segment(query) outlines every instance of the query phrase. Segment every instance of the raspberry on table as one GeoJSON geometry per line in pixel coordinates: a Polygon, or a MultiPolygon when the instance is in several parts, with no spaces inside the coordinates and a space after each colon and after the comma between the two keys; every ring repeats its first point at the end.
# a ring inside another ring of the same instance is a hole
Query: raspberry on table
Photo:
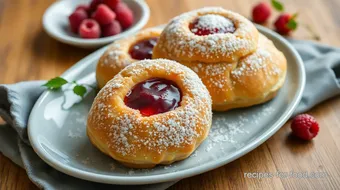
{"type": "Polygon", "coordinates": [[[79,35],[83,38],[89,38],[87,39],[95,38],[99,38],[101,34],[100,26],[99,25],[95,20],[91,19],[85,19],[81,24],[79,30],[79,35]]]}
{"type": "Polygon", "coordinates": [[[96,20],[100,25],[104,25],[109,24],[116,18],[116,14],[106,5],[104,4],[102,4],[98,6],[96,11],[93,13],[92,18],[96,20]]]}
{"type": "Polygon", "coordinates": [[[289,34],[291,30],[287,25],[291,17],[291,15],[287,13],[283,13],[285,14],[281,14],[277,19],[274,24],[275,27],[277,32],[283,35],[285,35],[289,34]]]}
{"type": "Polygon", "coordinates": [[[122,3],[118,3],[114,11],[115,11],[116,15],[117,15],[117,19],[120,23],[124,30],[125,29],[126,29],[133,25],[134,19],[133,13],[132,11],[126,4],[121,2],[122,3]]]}
{"type": "Polygon", "coordinates": [[[310,140],[314,138],[318,133],[319,131],[319,125],[313,116],[306,114],[300,114],[294,118],[291,124],[292,133],[296,136],[304,140],[310,140]]]}
{"type": "Polygon", "coordinates": [[[71,32],[78,33],[79,28],[83,20],[87,19],[88,17],[87,12],[85,10],[81,9],[79,10],[77,10],[74,12],[68,17],[71,30],[73,31],[71,32]]]}
{"type": "Polygon", "coordinates": [[[102,26],[102,34],[104,37],[111,36],[118,34],[122,32],[122,29],[120,23],[117,21],[115,20],[113,21],[109,24],[102,26]]]}
{"type": "Polygon", "coordinates": [[[252,11],[252,18],[255,23],[259,23],[260,24],[266,22],[269,18],[271,14],[271,8],[268,3],[262,2],[261,2],[254,7],[252,11]]]}

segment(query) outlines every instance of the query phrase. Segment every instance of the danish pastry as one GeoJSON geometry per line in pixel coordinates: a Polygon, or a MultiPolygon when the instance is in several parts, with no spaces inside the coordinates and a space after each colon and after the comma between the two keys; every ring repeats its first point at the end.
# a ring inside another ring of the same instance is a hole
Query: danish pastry
{"type": "Polygon", "coordinates": [[[151,59],[152,55],[152,49],[156,44],[162,30],[158,28],[150,28],[139,32],[135,36],[123,39],[116,41],[108,47],[107,51],[101,56],[97,65],[96,74],[97,82],[100,89],[119,72],[128,65],[136,61],[146,59],[151,59]]]}
{"type": "Polygon", "coordinates": [[[209,91],[212,98],[212,109],[216,111],[223,111],[235,108],[245,107],[265,102],[273,98],[284,83],[286,72],[286,60],[284,56],[274,45],[271,41],[257,31],[254,25],[244,17],[236,13],[221,8],[209,7],[186,13],[175,18],[166,26],[153,50],[153,58],[163,58],[175,60],[195,71],[202,80],[209,91]]]}
{"type": "Polygon", "coordinates": [[[127,166],[137,168],[151,168],[158,164],[170,164],[173,162],[187,158],[201,143],[207,136],[210,129],[212,120],[211,99],[208,91],[198,76],[190,69],[176,62],[162,59],[155,60],[145,60],[132,63],[120,72],[101,89],[94,102],[88,116],[87,127],[87,133],[92,143],[103,152],[118,161],[127,166]]]}

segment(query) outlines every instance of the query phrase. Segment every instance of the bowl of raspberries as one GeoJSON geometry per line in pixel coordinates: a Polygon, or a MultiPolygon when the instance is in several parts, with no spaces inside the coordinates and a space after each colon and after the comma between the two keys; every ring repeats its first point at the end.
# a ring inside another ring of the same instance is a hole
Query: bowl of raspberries
{"type": "Polygon", "coordinates": [[[132,34],[138,31],[144,27],[148,20],[150,15],[150,11],[148,5],[142,0],[62,0],[54,3],[47,9],[43,17],[43,26],[46,32],[52,37],[61,42],[83,48],[98,48],[114,41],[132,34]]]}

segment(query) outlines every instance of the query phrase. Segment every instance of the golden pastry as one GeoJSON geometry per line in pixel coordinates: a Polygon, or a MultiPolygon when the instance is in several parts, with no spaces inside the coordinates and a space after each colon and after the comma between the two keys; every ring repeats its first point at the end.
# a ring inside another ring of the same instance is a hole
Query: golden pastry
{"type": "Polygon", "coordinates": [[[220,8],[212,7],[208,7],[183,14],[171,20],[169,24],[164,29],[156,45],[153,50],[153,58],[163,58],[175,60],[195,71],[199,76],[209,91],[213,102],[212,109],[218,111],[223,111],[235,108],[245,107],[265,102],[273,98],[284,83],[287,67],[286,59],[282,53],[275,47],[271,41],[257,31],[254,25],[244,17],[236,13],[220,8]]]}
{"type": "Polygon", "coordinates": [[[212,120],[211,99],[208,91],[198,76],[190,69],[180,64],[173,61],[161,59],[155,60],[147,60],[139,61],[129,65],[119,73],[101,89],[94,102],[88,116],[87,127],[87,133],[92,143],[103,152],[127,166],[137,168],[151,168],[158,164],[170,164],[176,161],[187,158],[202,142],[207,136],[210,129],[212,120]]]}
{"type": "Polygon", "coordinates": [[[162,29],[156,28],[150,28],[141,31],[135,35],[131,37],[121,39],[114,42],[110,45],[106,51],[101,57],[97,65],[96,74],[97,82],[100,89],[119,72],[128,65],[139,60],[148,59],[152,59],[152,50],[156,43],[161,33],[162,29]]]}

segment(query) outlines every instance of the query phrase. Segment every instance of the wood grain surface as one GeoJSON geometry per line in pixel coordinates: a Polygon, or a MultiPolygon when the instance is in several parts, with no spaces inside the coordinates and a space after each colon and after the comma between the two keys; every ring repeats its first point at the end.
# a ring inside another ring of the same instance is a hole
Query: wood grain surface
{"type": "MultiPolygon", "coordinates": [[[[214,170],[197,176],[182,180],[170,188],[174,190],[199,189],[331,189],[340,189],[340,97],[328,101],[312,109],[309,113],[316,117],[321,127],[319,135],[313,141],[307,142],[300,141],[290,135],[290,126],[289,122],[271,138],[258,148],[239,159],[229,164],[214,170]],[[326,172],[327,177],[315,179],[297,178],[280,178],[276,177],[261,179],[245,177],[245,173],[264,172],[326,172]]],[[[13,83],[25,80],[45,80],[59,75],[75,63],[94,50],[84,50],[60,43],[49,37],[43,30],[41,22],[43,14],[47,7],[55,1],[52,0],[0,0],[0,83],[13,83]]],[[[299,12],[299,21],[310,25],[321,37],[321,43],[340,47],[340,1],[336,0],[283,0],[287,11],[292,13],[299,12]]],[[[151,8],[151,17],[146,27],[154,26],[165,23],[171,18],[183,12],[206,6],[222,6],[249,17],[251,8],[258,0],[146,0],[151,8]]],[[[0,190],[38,189],[35,185],[29,181],[25,171],[0,154],[0,190]]],[[[305,29],[301,28],[293,34],[293,38],[306,40],[311,39],[311,35],[305,29]]]]}

